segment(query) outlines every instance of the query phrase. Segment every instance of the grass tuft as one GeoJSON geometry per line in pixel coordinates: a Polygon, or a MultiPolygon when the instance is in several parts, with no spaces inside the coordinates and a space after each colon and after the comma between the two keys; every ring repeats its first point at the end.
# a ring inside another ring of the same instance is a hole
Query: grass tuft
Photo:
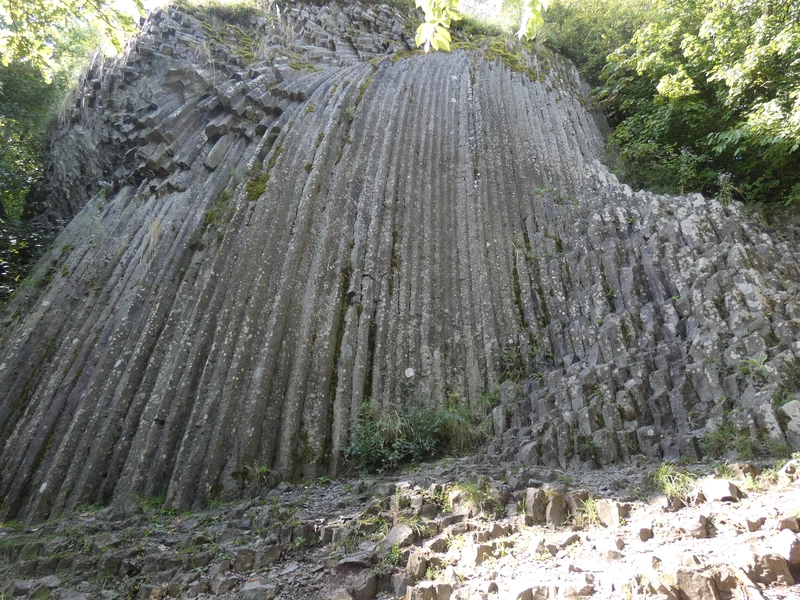
{"type": "Polygon", "coordinates": [[[669,498],[677,498],[687,504],[691,504],[696,487],[696,476],[670,462],[665,462],[657,469],[648,474],[645,480],[645,485],[648,490],[662,493],[669,498]]]}

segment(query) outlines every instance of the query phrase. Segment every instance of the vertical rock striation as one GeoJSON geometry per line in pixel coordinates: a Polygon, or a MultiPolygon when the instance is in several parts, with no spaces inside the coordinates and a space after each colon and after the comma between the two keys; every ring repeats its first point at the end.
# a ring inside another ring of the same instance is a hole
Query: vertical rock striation
{"type": "Polygon", "coordinates": [[[608,463],[641,452],[654,457],[692,455],[699,431],[738,402],[744,424],[765,439],[785,443],[786,422],[772,398],[799,385],[788,376],[796,366],[799,264],[791,232],[773,233],[743,219],[739,209],[701,198],[659,196],[621,186],[603,165],[603,138],[573,69],[554,57],[530,57],[522,74],[473,52],[362,61],[410,47],[403,17],[387,8],[350,5],[287,8],[280,16],[229,25],[208,14],[202,21],[176,8],[155,12],[127,59],[93,70],[53,138],[42,210],[73,218],[7,312],[0,353],[0,490],[6,514],[39,520],[81,504],[163,494],[169,505],[182,510],[213,496],[234,497],[240,489],[232,473],[255,462],[294,478],[337,472],[353,421],[365,399],[388,408],[408,385],[432,399],[451,391],[472,399],[508,377],[510,362],[536,375],[497,410],[495,453],[527,462],[566,466],[588,460],[608,463]]]}

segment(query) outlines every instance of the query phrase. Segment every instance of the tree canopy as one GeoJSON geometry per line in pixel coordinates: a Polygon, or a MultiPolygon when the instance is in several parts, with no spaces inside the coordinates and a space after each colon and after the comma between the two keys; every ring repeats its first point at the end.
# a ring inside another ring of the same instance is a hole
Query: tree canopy
{"type": "Polygon", "coordinates": [[[563,51],[576,58],[591,80],[601,83],[598,92],[614,128],[611,143],[621,157],[621,170],[634,185],[668,191],[705,191],[727,199],[736,198],[752,202],[791,204],[800,198],[800,4],[779,0],[657,0],[635,3],[624,0],[564,0],[552,11],[559,14],[559,22],[548,29],[563,51]],[[616,22],[607,36],[598,35],[597,29],[616,22]]]}
{"type": "MultiPolygon", "coordinates": [[[[98,30],[115,46],[120,50],[125,34],[136,29],[133,17],[117,7],[111,0],[0,0],[0,55],[3,65],[7,66],[13,61],[29,62],[47,77],[60,66],[55,56],[59,42],[73,30],[88,27],[98,30]]],[[[143,11],[143,0],[130,0],[139,11],[143,11]]]]}
{"type": "MultiPolygon", "coordinates": [[[[125,34],[135,29],[132,17],[110,4],[110,0],[0,0],[0,304],[14,291],[47,242],[36,224],[22,221],[26,195],[42,173],[42,150],[47,127],[54,113],[93,51],[105,40],[119,48],[125,34]]],[[[132,0],[135,6],[141,8],[141,0],[132,0]]]]}
{"type": "MultiPolygon", "coordinates": [[[[461,18],[458,12],[459,0],[415,0],[415,6],[423,11],[425,20],[418,27],[415,39],[416,44],[427,52],[431,49],[449,51],[451,44],[450,28],[453,22],[461,18]]],[[[544,22],[544,13],[547,9],[550,0],[521,0],[520,26],[517,34],[519,38],[532,39],[544,22]]]]}

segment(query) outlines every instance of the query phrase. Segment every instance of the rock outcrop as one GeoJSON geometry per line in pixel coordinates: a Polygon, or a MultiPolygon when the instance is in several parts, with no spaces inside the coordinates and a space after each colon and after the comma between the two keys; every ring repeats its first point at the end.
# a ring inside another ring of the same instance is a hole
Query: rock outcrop
{"type": "Polygon", "coordinates": [[[636,453],[669,458],[697,455],[699,432],[732,419],[764,444],[800,444],[800,414],[790,400],[800,385],[797,338],[799,269],[793,231],[771,231],[744,217],[741,209],[701,197],[662,197],[622,186],[603,164],[604,140],[574,68],[546,52],[503,62],[477,50],[435,55],[412,54],[406,21],[393,8],[287,5],[270,17],[236,16],[236,24],[172,8],[153,13],[126,59],[94,68],[54,134],[41,210],[72,219],[27,285],[7,310],[0,354],[0,491],[7,515],[39,520],[79,505],[164,494],[168,505],[183,510],[211,497],[233,498],[241,485],[231,474],[255,463],[292,479],[338,472],[354,418],[365,400],[387,408],[410,386],[422,397],[443,398],[446,391],[473,400],[495,384],[535,373],[523,386],[507,381],[494,420],[498,437],[490,452],[532,464],[570,466],[625,460],[636,453]]]}
{"type": "Polygon", "coordinates": [[[323,480],[251,490],[253,494],[230,504],[179,515],[152,501],[133,503],[121,509],[91,507],[27,528],[20,523],[0,524],[0,593],[31,600],[48,595],[74,600],[126,594],[136,598],[213,598],[224,600],[291,598],[299,600],[482,599],[616,598],[718,600],[722,598],[797,598],[800,569],[800,526],[793,512],[800,501],[800,460],[790,460],[781,468],[726,464],[726,478],[738,466],[748,467],[746,476],[727,481],[712,474],[708,465],[694,465],[684,473],[695,490],[693,503],[674,511],[653,486],[656,467],[642,459],[596,471],[568,474],[554,469],[503,464],[480,455],[420,465],[407,479],[391,474],[335,481],[323,480]],[[738,490],[741,499],[713,500],[699,492],[717,483],[738,490]],[[627,499],[601,497],[610,488],[627,499]]]}

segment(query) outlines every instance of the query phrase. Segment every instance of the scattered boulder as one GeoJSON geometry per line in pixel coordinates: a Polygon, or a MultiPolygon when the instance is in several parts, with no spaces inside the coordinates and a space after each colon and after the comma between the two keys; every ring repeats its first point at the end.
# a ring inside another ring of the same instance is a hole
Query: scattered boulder
{"type": "Polygon", "coordinates": [[[790,517],[784,517],[779,520],[778,525],[778,530],[789,530],[795,533],[800,532],[800,519],[791,515],[790,517]]]}
{"type": "Polygon", "coordinates": [[[386,551],[396,546],[401,548],[413,544],[415,540],[415,535],[413,529],[408,525],[404,524],[400,524],[393,527],[384,538],[380,545],[381,551],[386,551]]]}
{"type": "Polygon", "coordinates": [[[684,533],[694,538],[704,538],[709,537],[708,527],[709,521],[705,515],[699,514],[684,517],[675,523],[677,531],[684,533]]]}
{"type": "Polygon", "coordinates": [[[428,567],[428,560],[426,556],[422,551],[416,550],[412,550],[409,555],[406,570],[409,576],[415,580],[419,580],[422,579],[426,572],[428,567]]]}
{"type": "Polygon", "coordinates": [[[354,600],[372,600],[375,596],[377,592],[377,575],[369,571],[363,571],[355,576],[350,586],[350,590],[354,600]]]}
{"type": "Polygon", "coordinates": [[[787,529],[782,529],[779,533],[772,538],[770,542],[771,548],[774,552],[780,556],[793,568],[800,567],[800,536],[787,529]]]}
{"type": "Polygon", "coordinates": [[[676,586],[680,595],[681,600],[715,600],[719,597],[717,593],[714,576],[712,572],[706,569],[698,568],[689,568],[681,567],[676,570],[674,577],[676,586]]]}
{"type": "Polygon", "coordinates": [[[374,561],[375,557],[374,553],[370,552],[362,552],[346,556],[337,562],[335,569],[340,573],[356,572],[371,567],[374,561]]]}
{"type": "Polygon", "coordinates": [[[255,563],[255,552],[251,549],[248,548],[237,551],[234,559],[232,568],[236,571],[243,572],[252,570],[255,563]]]}
{"type": "Polygon", "coordinates": [[[714,501],[731,502],[738,501],[742,495],[740,489],[731,481],[723,479],[707,479],[702,482],[701,487],[702,494],[708,502],[714,501]]]}
{"type": "Polygon", "coordinates": [[[404,571],[402,571],[391,575],[391,587],[395,596],[401,597],[405,595],[409,586],[413,586],[414,582],[411,576],[410,576],[404,571]]]}
{"type": "Polygon", "coordinates": [[[608,499],[601,499],[596,502],[598,517],[601,523],[607,527],[619,527],[625,517],[627,517],[630,511],[630,505],[612,500],[608,499]]]}
{"type": "Polygon", "coordinates": [[[11,592],[13,596],[27,596],[31,591],[33,587],[33,583],[27,580],[15,579],[12,583],[11,588],[11,592]]]}
{"type": "Polygon", "coordinates": [[[554,528],[563,526],[568,517],[567,504],[563,493],[557,491],[549,492],[549,501],[546,510],[546,515],[545,519],[548,526],[554,528]]]}
{"type": "Polygon", "coordinates": [[[785,417],[785,426],[784,426],[786,437],[792,449],[796,450],[800,449],[800,400],[793,400],[779,407],[785,417]]]}
{"type": "Polygon", "coordinates": [[[277,585],[258,580],[256,581],[249,581],[243,586],[239,596],[239,600],[271,600],[277,596],[279,589],[277,585]]]}
{"type": "Polygon", "coordinates": [[[762,517],[745,518],[745,524],[748,531],[753,532],[758,530],[762,527],[766,520],[766,518],[762,516],[762,517]]]}
{"type": "Polygon", "coordinates": [[[450,584],[438,582],[424,582],[412,587],[408,588],[405,596],[405,600],[450,600],[453,590],[450,584]]]}
{"type": "Polygon", "coordinates": [[[752,555],[749,561],[742,565],[749,578],[753,581],[767,586],[774,585],[794,585],[794,580],[789,569],[786,559],[777,553],[763,552],[757,552],[752,555]]]}
{"type": "Polygon", "coordinates": [[[479,566],[492,554],[494,547],[490,544],[471,544],[462,549],[460,564],[467,566],[479,566]]]}
{"type": "Polygon", "coordinates": [[[640,527],[637,532],[637,535],[641,541],[645,542],[646,541],[653,538],[654,536],[652,528],[648,527],[640,527]]]}
{"type": "Polygon", "coordinates": [[[525,513],[532,519],[534,523],[541,524],[546,523],[546,516],[548,503],[548,499],[545,490],[538,488],[527,488],[525,495],[525,513]]]}

